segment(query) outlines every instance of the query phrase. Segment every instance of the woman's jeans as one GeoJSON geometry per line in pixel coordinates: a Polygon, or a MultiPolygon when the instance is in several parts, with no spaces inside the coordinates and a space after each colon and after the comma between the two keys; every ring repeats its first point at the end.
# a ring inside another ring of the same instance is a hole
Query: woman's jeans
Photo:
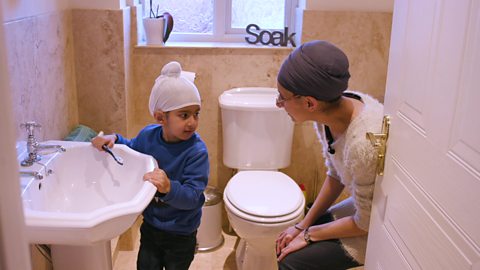
{"type": "MultiPolygon", "coordinates": [[[[341,242],[337,239],[329,240],[315,242],[295,252],[288,254],[283,260],[278,263],[279,270],[342,270],[352,268],[360,265],[348,255],[342,246],[341,242]]],[[[325,214],[318,219],[314,224],[315,225],[331,222],[333,219],[331,214],[325,214]]]]}

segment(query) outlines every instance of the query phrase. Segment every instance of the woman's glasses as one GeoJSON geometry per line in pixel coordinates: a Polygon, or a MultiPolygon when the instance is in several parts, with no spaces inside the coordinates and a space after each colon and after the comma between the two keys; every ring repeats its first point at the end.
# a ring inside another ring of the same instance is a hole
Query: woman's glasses
{"type": "Polygon", "coordinates": [[[299,95],[294,95],[290,97],[286,98],[285,98],[279,93],[276,99],[276,104],[279,108],[280,107],[284,106],[285,102],[294,98],[297,98],[301,96],[299,95]]]}

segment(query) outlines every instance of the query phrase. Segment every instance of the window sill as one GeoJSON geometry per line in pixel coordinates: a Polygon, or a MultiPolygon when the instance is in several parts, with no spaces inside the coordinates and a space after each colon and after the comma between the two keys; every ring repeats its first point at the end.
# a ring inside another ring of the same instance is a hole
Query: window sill
{"type": "Polygon", "coordinates": [[[220,42],[168,42],[164,45],[148,45],[144,43],[137,44],[135,47],[137,49],[200,49],[204,48],[209,49],[244,49],[267,50],[286,50],[291,51],[295,48],[293,47],[273,46],[269,46],[253,44],[244,43],[220,42]]]}

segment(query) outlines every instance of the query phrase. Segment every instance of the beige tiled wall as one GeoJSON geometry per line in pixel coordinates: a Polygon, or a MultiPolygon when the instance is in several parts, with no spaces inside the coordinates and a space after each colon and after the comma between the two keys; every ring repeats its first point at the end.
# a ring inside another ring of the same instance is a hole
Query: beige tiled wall
{"type": "MultiPolygon", "coordinates": [[[[139,47],[133,50],[132,62],[133,66],[133,81],[134,87],[129,91],[132,98],[130,103],[134,109],[129,117],[128,135],[135,136],[141,128],[153,121],[148,111],[148,100],[151,88],[155,79],[159,74],[164,64],[174,60],[180,62],[185,70],[195,72],[197,76],[195,81],[202,97],[202,107],[198,131],[208,147],[211,168],[209,184],[216,186],[222,191],[233,173],[232,169],[224,166],[222,158],[222,140],[221,112],[218,103],[218,98],[223,91],[237,87],[250,87],[255,86],[276,87],[276,76],[283,60],[291,52],[290,48],[194,48],[153,48],[139,47]]],[[[313,199],[313,190],[318,179],[323,177],[324,171],[319,144],[316,140],[311,123],[296,124],[295,131],[291,165],[283,170],[299,183],[304,183],[307,187],[309,196],[313,199]]]]}
{"type": "MultiPolygon", "coordinates": [[[[276,75],[283,60],[292,49],[285,48],[134,48],[136,32],[129,33],[131,25],[136,26],[135,12],[128,9],[118,11],[100,10],[81,10],[65,11],[28,18],[5,24],[9,67],[16,123],[31,120],[39,121],[44,127],[40,133],[40,139],[61,139],[78,123],[89,125],[96,130],[113,131],[132,137],[145,125],[152,122],[147,109],[148,96],[154,80],[165,63],[174,60],[179,61],[185,69],[198,73],[196,83],[201,93],[203,101],[199,131],[209,150],[211,165],[211,183],[223,190],[233,171],[222,163],[222,139],[220,111],[217,99],[223,91],[234,87],[249,86],[275,87],[276,75]]],[[[349,88],[366,92],[383,101],[388,55],[391,20],[391,13],[312,11],[307,10],[303,14],[302,40],[326,39],[343,48],[350,60],[352,77],[349,88]]],[[[323,178],[325,171],[320,151],[311,123],[296,124],[291,166],[283,170],[298,182],[306,184],[308,196],[311,201],[323,178]]],[[[19,140],[23,138],[24,132],[17,128],[19,140]]]]}
{"type": "Polygon", "coordinates": [[[75,51],[76,81],[78,96],[79,122],[97,131],[102,130],[107,133],[114,131],[121,133],[126,133],[127,121],[126,86],[127,70],[125,62],[128,55],[129,35],[124,34],[124,24],[129,25],[129,9],[123,10],[72,10],[72,19],[75,51]]]}
{"type": "Polygon", "coordinates": [[[392,17],[392,13],[376,12],[324,11],[306,10],[303,15],[302,43],[317,39],[323,39],[331,42],[342,48],[349,58],[351,78],[349,82],[349,88],[368,93],[383,102],[385,90],[389,48],[392,17]]]}
{"type": "MultiPolygon", "coordinates": [[[[43,132],[43,139],[61,138],[77,123],[85,124],[97,130],[120,133],[132,137],[145,125],[152,122],[147,109],[148,96],[152,85],[164,64],[173,60],[179,61],[185,69],[198,73],[196,83],[202,95],[203,105],[199,132],[205,141],[209,150],[211,165],[211,183],[223,190],[232,173],[231,169],[224,167],[222,160],[222,140],[220,111],[217,99],[223,91],[234,87],[249,86],[260,86],[275,87],[276,75],[283,60],[292,49],[286,48],[181,48],[175,47],[157,48],[135,47],[136,30],[129,33],[129,25],[136,26],[136,12],[128,8],[124,10],[76,10],[36,17],[6,25],[9,42],[10,69],[12,74],[15,110],[19,122],[31,119],[39,121],[47,127],[43,132]]],[[[383,101],[388,54],[391,20],[391,13],[373,12],[342,12],[305,10],[303,14],[302,42],[318,39],[329,40],[343,49],[350,59],[352,77],[350,83],[350,89],[364,91],[383,101]]],[[[298,182],[306,184],[308,197],[312,200],[323,179],[325,171],[318,144],[311,123],[296,124],[291,166],[283,170],[298,182]]]]}
{"type": "MultiPolygon", "coordinates": [[[[234,87],[249,86],[260,86],[275,87],[277,72],[283,60],[291,50],[286,48],[239,48],[235,49],[217,48],[147,48],[141,47],[133,50],[132,62],[134,86],[129,90],[132,100],[128,104],[135,108],[129,116],[128,134],[133,137],[145,124],[153,122],[147,108],[148,96],[154,80],[165,63],[174,60],[179,61],[185,69],[198,73],[196,83],[202,95],[203,103],[199,132],[206,143],[209,150],[211,165],[211,184],[223,189],[232,174],[232,170],[224,166],[222,160],[222,139],[220,111],[218,104],[218,97],[223,91],[234,87]]],[[[304,25],[302,32],[303,42],[318,39],[325,39],[335,43],[345,51],[350,59],[352,78],[350,84],[351,89],[363,91],[383,101],[388,55],[391,18],[391,13],[345,12],[304,11],[304,25]]],[[[298,182],[306,184],[309,201],[313,199],[323,180],[325,172],[319,146],[311,123],[296,124],[291,166],[283,170],[298,182]]]]}
{"type": "Polygon", "coordinates": [[[199,89],[202,99],[202,107],[198,132],[206,142],[209,152],[211,166],[210,183],[223,189],[232,172],[222,164],[222,146],[220,110],[218,104],[218,97],[224,91],[236,87],[261,86],[272,87],[276,86],[276,74],[282,61],[290,51],[290,49],[272,49],[250,48],[235,49],[203,48],[163,48],[159,49],[141,48],[135,48],[133,56],[133,68],[134,88],[130,90],[134,93],[132,103],[135,109],[131,119],[133,124],[129,130],[129,135],[135,135],[145,124],[152,123],[153,119],[148,112],[148,100],[151,88],[163,65],[174,60],[180,62],[185,70],[196,72],[197,77],[195,83],[199,89]]]}
{"type": "Polygon", "coordinates": [[[33,120],[43,125],[37,133],[40,140],[61,139],[78,123],[77,98],[75,83],[73,48],[73,40],[71,24],[71,11],[62,11],[18,20],[4,24],[6,41],[8,68],[10,76],[10,88],[12,92],[16,127],[18,140],[26,140],[26,132],[20,128],[19,123],[33,120]]]}
{"type": "MultiPolygon", "coordinates": [[[[313,10],[304,10],[303,15],[302,42],[306,42],[319,39],[329,41],[335,44],[343,50],[347,55],[349,59],[351,77],[349,83],[349,89],[364,92],[369,94],[383,102],[385,90],[392,17],[392,13],[378,12],[323,11],[313,10]]],[[[314,192],[308,195],[313,196],[316,191],[323,182],[325,170],[323,164],[319,164],[317,159],[316,167],[310,166],[306,169],[315,170],[320,174],[317,179],[318,181],[313,183],[314,188],[314,192]]],[[[344,193],[341,198],[345,198],[348,194],[344,193]]],[[[321,160],[321,156],[316,158],[321,160]]]]}

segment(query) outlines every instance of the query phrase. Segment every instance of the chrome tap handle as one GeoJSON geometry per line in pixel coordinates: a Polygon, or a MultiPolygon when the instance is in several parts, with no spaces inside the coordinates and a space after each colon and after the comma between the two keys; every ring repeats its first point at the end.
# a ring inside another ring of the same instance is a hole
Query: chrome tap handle
{"type": "Polygon", "coordinates": [[[34,132],[35,128],[40,128],[41,126],[41,124],[39,124],[33,121],[27,121],[29,122],[22,123],[20,126],[23,128],[25,128],[29,137],[32,136],[34,136],[34,132]]]}
{"type": "Polygon", "coordinates": [[[35,171],[20,171],[20,176],[33,176],[35,179],[40,180],[44,178],[43,174],[40,173],[35,171]]]}
{"type": "Polygon", "coordinates": [[[37,153],[37,151],[38,143],[34,133],[36,127],[40,129],[41,125],[33,121],[28,121],[30,122],[23,123],[19,126],[26,129],[28,135],[27,138],[27,145],[26,143],[28,155],[21,163],[22,166],[30,166],[35,162],[41,159],[40,158],[40,157],[37,153]]]}

